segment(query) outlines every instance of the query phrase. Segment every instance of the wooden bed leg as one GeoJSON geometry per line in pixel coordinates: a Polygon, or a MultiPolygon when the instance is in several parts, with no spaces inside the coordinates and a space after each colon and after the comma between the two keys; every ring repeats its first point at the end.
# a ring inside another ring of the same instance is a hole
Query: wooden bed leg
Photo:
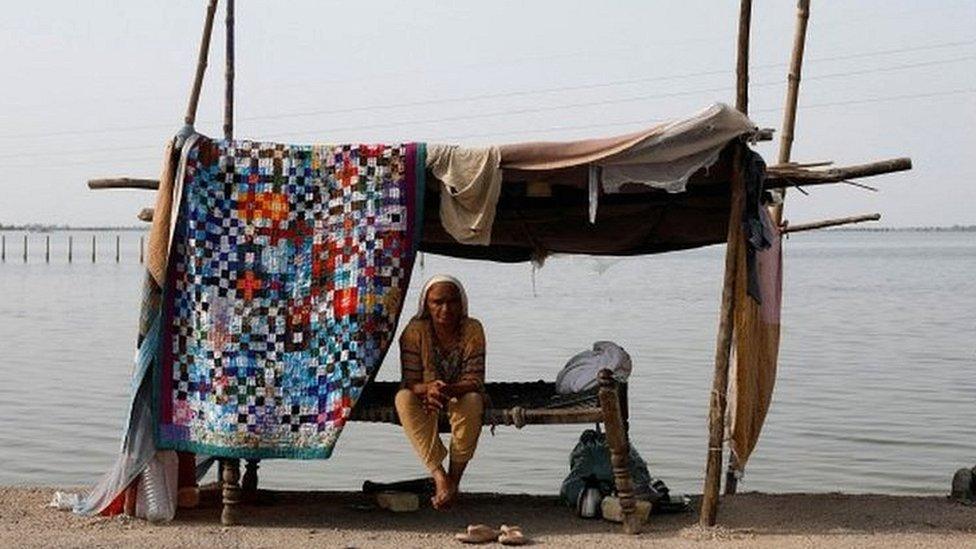
{"type": "Polygon", "coordinates": [[[629,445],[618,395],[617,383],[609,369],[602,369],[599,374],[599,397],[604,417],[604,424],[607,440],[611,455],[611,462],[616,486],[623,516],[623,531],[628,534],[639,534],[641,527],[640,521],[636,513],[636,504],[633,483],[629,468],[629,445]]]}
{"type": "Polygon", "coordinates": [[[245,470],[241,484],[243,495],[245,500],[250,501],[256,499],[258,483],[258,472],[260,460],[254,459],[246,459],[245,470]]]}
{"type": "Polygon", "coordinates": [[[222,491],[223,508],[221,516],[221,523],[224,525],[234,525],[239,523],[239,505],[241,501],[241,490],[239,485],[240,473],[240,463],[239,459],[221,459],[223,466],[222,491]]]}

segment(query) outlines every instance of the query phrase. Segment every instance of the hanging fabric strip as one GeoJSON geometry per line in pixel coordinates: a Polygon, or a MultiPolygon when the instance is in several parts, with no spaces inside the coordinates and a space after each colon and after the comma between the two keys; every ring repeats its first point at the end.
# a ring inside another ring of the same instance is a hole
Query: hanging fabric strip
{"type": "Polygon", "coordinates": [[[589,220],[590,224],[595,224],[598,206],[601,168],[594,164],[590,164],[588,168],[588,185],[589,207],[589,220]]]}

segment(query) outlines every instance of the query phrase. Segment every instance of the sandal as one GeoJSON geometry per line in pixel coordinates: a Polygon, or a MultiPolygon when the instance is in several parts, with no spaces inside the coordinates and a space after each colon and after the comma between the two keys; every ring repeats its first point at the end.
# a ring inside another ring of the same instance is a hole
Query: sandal
{"type": "Polygon", "coordinates": [[[518,526],[513,526],[501,525],[501,533],[497,538],[500,543],[504,545],[524,545],[527,541],[522,532],[521,528],[518,526]]]}
{"type": "Polygon", "coordinates": [[[455,535],[455,539],[463,543],[476,544],[480,544],[494,541],[499,539],[499,532],[487,525],[483,524],[469,525],[465,533],[460,533],[455,535]]]}

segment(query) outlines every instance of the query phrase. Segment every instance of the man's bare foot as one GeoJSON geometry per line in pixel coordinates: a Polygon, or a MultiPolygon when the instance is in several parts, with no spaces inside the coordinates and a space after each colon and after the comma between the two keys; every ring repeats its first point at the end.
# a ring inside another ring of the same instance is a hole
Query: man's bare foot
{"type": "Polygon", "coordinates": [[[456,494],[456,487],[446,472],[441,467],[432,473],[435,485],[435,493],[431,500],[432,505],[434,509],[442,510],[449,506],[453,501],[456,494]]]}

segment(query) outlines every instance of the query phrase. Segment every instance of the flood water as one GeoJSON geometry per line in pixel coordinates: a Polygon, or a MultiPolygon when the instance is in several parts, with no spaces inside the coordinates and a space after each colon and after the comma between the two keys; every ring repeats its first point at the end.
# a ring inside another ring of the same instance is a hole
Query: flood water
{"type": "MultiPolygon", "coordinates": [[[[781,360],[775,397],[763,434],[739,489],[776,492],[827,491],[934,494],[947,492],[953,470],[976,462],[976,232],[823,232],[796,234],[785,243],[785,284],[781,360]]],[[[471,262],[427,255],[416,267],[405,313],[412,313],[420,280],[438,272],[454,273],[468,286],[472,314],[484,323],[488,339],[489,380],[553,380],[566,359],[598,340],[615,340],[631,354],[634,364],[630,393],[632,440],[657,475],[677,491],[700,492],[706,451],[707,413],[723,266],[723,247],[628,259],[551,257],[543,268],[471,262]]],[[[28,262],[22,261],[22,232],[6,232],[6,262],[0,264],[0,485],[78,486],[93,482],[112,465],[125,418],[143,271],[138,258],[140,232],[121,232],[120,259],[115,261],[115,233],[74,232],[74,262],[67,263],[67,233],[51,233],[51,263],[45,263],[45,234],[31,234],[28,262]],[[96,263],[91,262],[91,234],[97,234],[96,263]]],[[[411,478],[423,473],[405,438],[396,426],[349,423],[330,461],[264,461],[260,485],[273,488],[356,489],[363,481],[411,478]]],[[[467,489],[510,492],[555,493],[568,470],[568,455],[584,425],[551,427],[499,428],[493,438],[486,429],[467,477],[467,489]]],[[[397,352],[394,347],[380,371],[379,379],[398,378],[397,352]]]]}

